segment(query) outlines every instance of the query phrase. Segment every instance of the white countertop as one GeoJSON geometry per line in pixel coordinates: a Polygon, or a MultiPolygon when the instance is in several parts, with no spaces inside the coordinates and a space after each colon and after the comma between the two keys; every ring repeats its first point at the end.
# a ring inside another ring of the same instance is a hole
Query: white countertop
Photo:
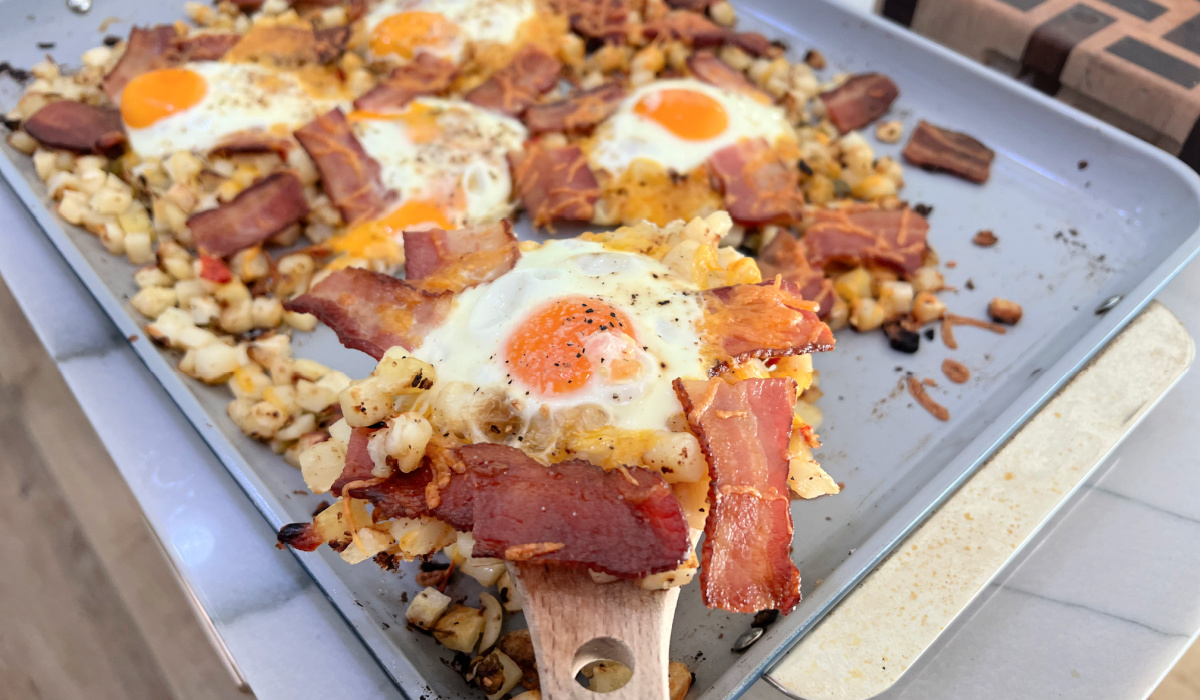
{"type": "MultiPolygon", "coordinates": [[[[1200,373],[1192,372],[1175,388],[1028,547],[884,698],[1145,698],[1200,631],[1200,451],[1195,416],[1200,415],[1200,373]]],[[[7,189],[0,187],[0,218],[5,232],[0,250],[0,272],[106,445],[172,559],[192,587],[258,698],[401,697],[382,670],[290,553],[274,549],[274,532],[188,423],[7,189]],[[286,643],[290,654],[277,653],[286,643]]],[[[1188,267],[1159,297],[1196,335],[1200,327],[1200,265],[1188,267]]],[[[746,696],[760,700],[784,697],[762,681],[746,696]]],[[[871,0],[847,0],[849,5],[869,5],[871,0]]]]}

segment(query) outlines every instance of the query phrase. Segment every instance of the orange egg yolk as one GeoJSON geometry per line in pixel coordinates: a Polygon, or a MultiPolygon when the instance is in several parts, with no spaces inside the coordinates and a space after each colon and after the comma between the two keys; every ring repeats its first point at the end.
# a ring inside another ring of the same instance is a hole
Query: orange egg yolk
{"type": "Polygon", "coordinates": [[[633,360],[590,357],[585,346],[591,336],[601,333],[623,334],[635,339],[632,323],[623,312],[600,300],[582,296],[570,296],[553,301],[525,319],[507,341],[505,351],[507,371],[515,378],[542,396],[563,396],[582,389],[595,371],[594,363],[603,361],[617,364],[608,370],[615,381],[631,378],[639,366],[633,360]]]}
{"type": "Polygon", "coordinates": [[[413,11],[388,16],[371,32],[370,43],[371,51],[377,56],[394,55],[406,59],[412,59],[420,48],[444,48],[453,43],[459,32],[457,25],[440,13],[419,11],[413,11]]]}
{"type": "Polygon", "coordinates": [[[399,234],[406,229],[431,225],[447,230],[454,228],[449,219],[435,201],[413,199],[406,202],[379,219],[358,224],[347,231],[328,240],[325,245],[333,251],[355,258],[382,260],[397,264],[403,261],[403,249],[399,234]]]}
{"type": "Polygon", "coordinates": [[[144,73],[132,79],[122,92],[120,108],[123,120],[130,128],[145,128],[167,117],[195,106],[205,97],[208,88],[206,79],[196,72],[182,68],[167,68],[144,73]]]}
{"type": "Polygon", "coordinates": [[[682,89],[665,89],[643,96],[634,107],[634,112],[654,121],[681,139],[699,141],[711,139],[723,133],[728,126],[728,115],[723,105],[715,99],[703,93],[682,89]]]}

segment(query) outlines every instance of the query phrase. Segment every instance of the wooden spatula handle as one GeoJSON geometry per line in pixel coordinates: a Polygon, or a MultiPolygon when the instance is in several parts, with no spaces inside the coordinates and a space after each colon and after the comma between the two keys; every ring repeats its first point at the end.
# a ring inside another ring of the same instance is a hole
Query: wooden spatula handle
{"type": "Polygon", "coordinates": [[[575,679],[580,670],[590,662],[605,659],[621,662],[632,670],[632,678],[624,687],[602,697],[613,700],[669,700],[668,674],[670,631],[679,590],[648,591],[631,582],[623,581],[596,585],[587,572],[525,563],[508,563],[510,571],[524,602],[524,611],[537,658],[542,693],[545,700],[597,700],[598,695],[580,686],[575,679]]]}

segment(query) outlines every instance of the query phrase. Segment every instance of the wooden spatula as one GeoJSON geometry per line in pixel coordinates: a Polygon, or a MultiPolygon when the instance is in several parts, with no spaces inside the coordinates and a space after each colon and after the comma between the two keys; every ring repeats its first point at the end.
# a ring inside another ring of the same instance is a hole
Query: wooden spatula
{"type": "Polygon", "coordinates": [[[547,700],[596,700],[599,696],[578,684],[575,679],[582,668],[596,660],[613,660],[632,669],[632,677],[624,687],[603,696],[612,700],[669,700],[668,668],[670,633],[680,588],[654,591],[643,590],[636,582],[623,581],[601,584],[594,583],[588,572],[534,564],[509,562],[507,567],[523,600],[523,607],[537,659],[542,695],[547,700]]]}

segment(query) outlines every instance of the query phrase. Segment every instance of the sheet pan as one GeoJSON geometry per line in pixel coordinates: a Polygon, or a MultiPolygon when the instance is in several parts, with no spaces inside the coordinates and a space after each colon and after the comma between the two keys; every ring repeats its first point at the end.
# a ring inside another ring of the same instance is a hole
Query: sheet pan
{"type": "MultiPolygon", "coordinates": [[[[794,56],[813,46],[826,54],[833,72],[875,70],[890,74],[902,90],[893,112],[910,131],[920,118],[969,132],[998,151],[991,182],[982,187],[908,168],[905,198],[933,206],[931,240],[946,265],[947,282],[960,290],[943,296],[953,312],[981,318],[991,296],[1010,297],[1025,306],[1025,318],[1004,337],[964,327],[957,332],[960,348],[951,353],[937,337],[911,356],[892,352],[880,334],[840,333],[838,351],[818,358],[825,416],[821,462],[846,488],[840,496],[793,504],[796,533],[793,554],[804,576],[804,603],[742,655],[731,652],[733,640],[749,627],[749,617],[705,609],[694,585],[681,595],[672,643],[672,657],[688,662],[698,676],[691,697],[709,700],[736,696],[815,623],[1137,312],[1200,248],[1200,179],[1177,161],[1098,122],[876,18],[863,17],[821,0],[740,0],[742,25],[789,41],[794,56]],[[929,392],[952,412],[950,423],[938,423],[898,388],[907,371],[939,381],[929,392]],[[950,385],[937,368],[949,355],[969,366],[973,376],[965,386],[950,385]],[[969,238],[984,227],[995,231],[1001,242],[991,250],[974,247],[969,238]]],[[[268,449],[245,438],[225,416],[227,392],[192,381],[174,370],[175,359],[148,343],[128,299],[136,292],[130,264],[108,255],[92,236],[57,219],[28,160],[5,146],[0,171],[111,318],[134,347],[273,527],[308,518],[319,498],[302,494],[301,476],[268,449]]],[[[300,559],[407,697],[477,698],[448,665],[448,652],[403,626],[404,598],[418,591],[411,570],[388,574],[368,565],[349,567],[324,547],[300,559]]],[[[89,15],[72,15],[61,1],[0,0],[0,59],[27,66],[47,52],[36,44],[55,41],[51,55],[69,65],[107,33],[126,35],[131,25],[178,20],[182,9],[174,3],[98,0],[89,15]]],[[[322,330],[295,342],[297,352],[361,377],[372,369],[369,357],[340,348],[331,333],[322,330]]],[[[18,86],[0,77],[0,109],[7,111],[20,93],[18,86]]],[[[877,145],[879,155],[898,153],[899,146],[877,145]]],[[[474,599],[469,580],[454,592],[474,599]]],[[[273,645],[304,640],[262,640],[273,645]]]]}

